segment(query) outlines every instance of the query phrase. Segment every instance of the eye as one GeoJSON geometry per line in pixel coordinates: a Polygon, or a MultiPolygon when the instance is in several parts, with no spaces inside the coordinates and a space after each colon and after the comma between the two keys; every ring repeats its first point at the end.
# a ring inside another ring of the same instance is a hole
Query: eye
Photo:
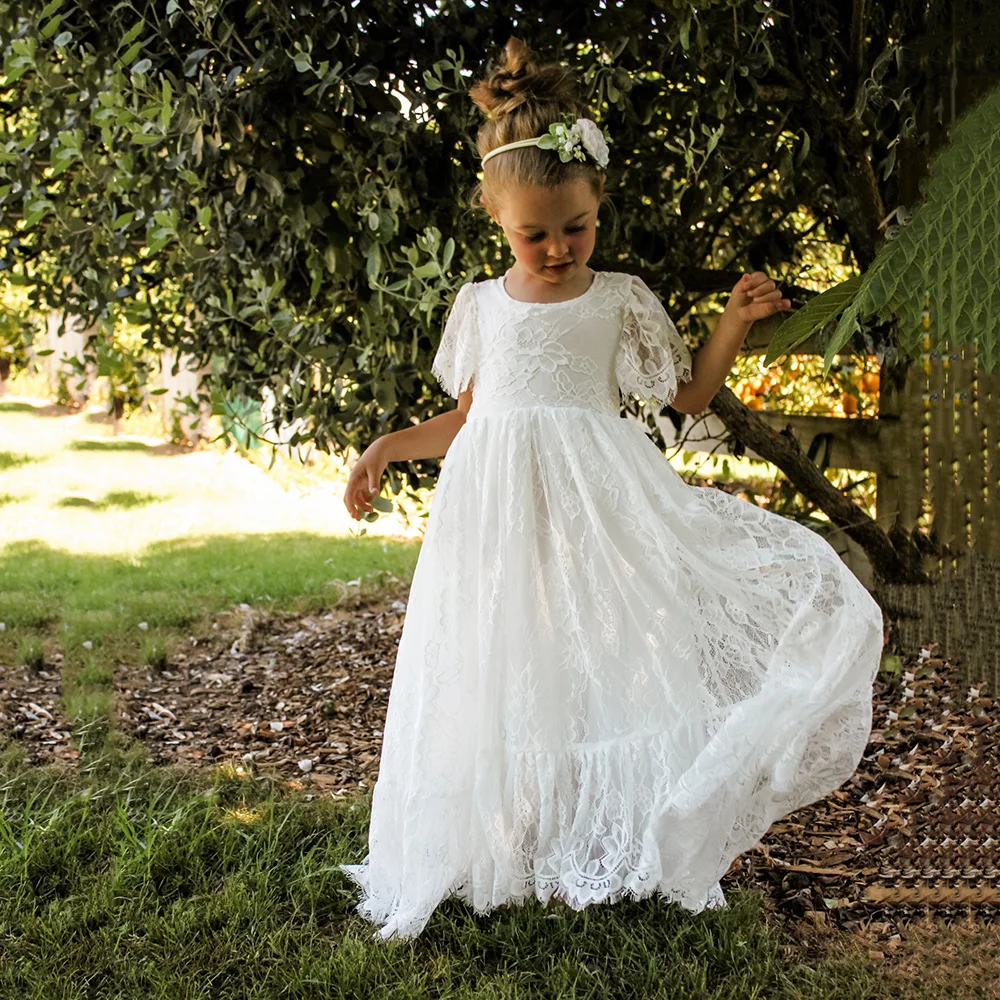
{"type": "MultiPolygon", "coordinates": [[[[544,236],[544,232],[525,237],[526,241],[534,243],[539,242],[544,236]]],[[[568,227],[564,230],[568,233],[576,233],[584,231],[587,227],[584,225],[578,225],[580,226],[568,227]]]]}

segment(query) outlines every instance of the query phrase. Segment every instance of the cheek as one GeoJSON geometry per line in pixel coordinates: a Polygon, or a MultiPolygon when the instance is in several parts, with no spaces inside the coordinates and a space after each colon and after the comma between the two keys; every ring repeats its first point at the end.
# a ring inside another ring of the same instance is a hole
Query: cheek
{"type": "Polygon", "coordinates": [[[521,240],[520,243],[519,255],[524,259],[535,261],[544,260],[547,256],[544,243],[535,243],[525,240],[521,240]]]}

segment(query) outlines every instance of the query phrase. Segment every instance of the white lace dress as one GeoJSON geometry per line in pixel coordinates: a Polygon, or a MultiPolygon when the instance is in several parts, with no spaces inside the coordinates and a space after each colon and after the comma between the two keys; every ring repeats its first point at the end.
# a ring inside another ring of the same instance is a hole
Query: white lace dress
{"type": "Polygon", "coordinates": [[[882,646],[881,609],[828,543],[808,528],[713,488],[687,485],[635,420],[621,418],[619,390],[659,404],[672,400],[678,381],[690,378],[690,354],[660,302],[640,279],[622,273],[598,272],[584,295],[559,303],[520,303],[495,279],[464,285],[456,298],[431,369],[452,396],[475,382],[472,408],[445,456],[412,583],[389,702],[365,860],[342,867],[360,887],[358,910],[383,938],[416,936],[440,902],[453,894],[483,914],[504,903],[557,896],[573,907],[658,894],[694,912],[725,903],[720,880],[736,857],[759,842],[773,820],[829,794],[853,774],[871,733],[872,689],[882,646]]]}

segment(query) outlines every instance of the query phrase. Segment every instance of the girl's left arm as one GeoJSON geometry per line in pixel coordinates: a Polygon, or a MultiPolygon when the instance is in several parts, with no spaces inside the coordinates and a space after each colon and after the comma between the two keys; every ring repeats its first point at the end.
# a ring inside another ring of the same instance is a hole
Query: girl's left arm
{"type": "Polygon", "coordinates": [[[742,276],[733,289],[730,298],[715,330],[709,339],[692,358],[692,377],[690,381],[680,383],[671,405],[676,411],[693,414],[704,412],[725,381],[754,321],[765,318],[777,312],[792,310],[790,301],[784,298],[774,282],[761,270],[742,276]]]}

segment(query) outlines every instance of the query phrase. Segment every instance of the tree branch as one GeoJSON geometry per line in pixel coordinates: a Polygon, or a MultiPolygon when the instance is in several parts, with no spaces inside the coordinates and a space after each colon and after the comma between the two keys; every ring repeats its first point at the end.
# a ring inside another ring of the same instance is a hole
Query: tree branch
{"type": "Polygon", "coordinates": [[[778,467],[804,496],[815,504],[864,549],[878,578],[898,582],[926,582],[919,551],[911,541],[897,549],[890,538],[868,514],[829,481],[818,466],[802,452],[797,440],[788,428],[776,433],[749,410],[728,387],[723,386],[710,403],[709,409],[721,419],[731,433],[760,456],[778,467]]]}

